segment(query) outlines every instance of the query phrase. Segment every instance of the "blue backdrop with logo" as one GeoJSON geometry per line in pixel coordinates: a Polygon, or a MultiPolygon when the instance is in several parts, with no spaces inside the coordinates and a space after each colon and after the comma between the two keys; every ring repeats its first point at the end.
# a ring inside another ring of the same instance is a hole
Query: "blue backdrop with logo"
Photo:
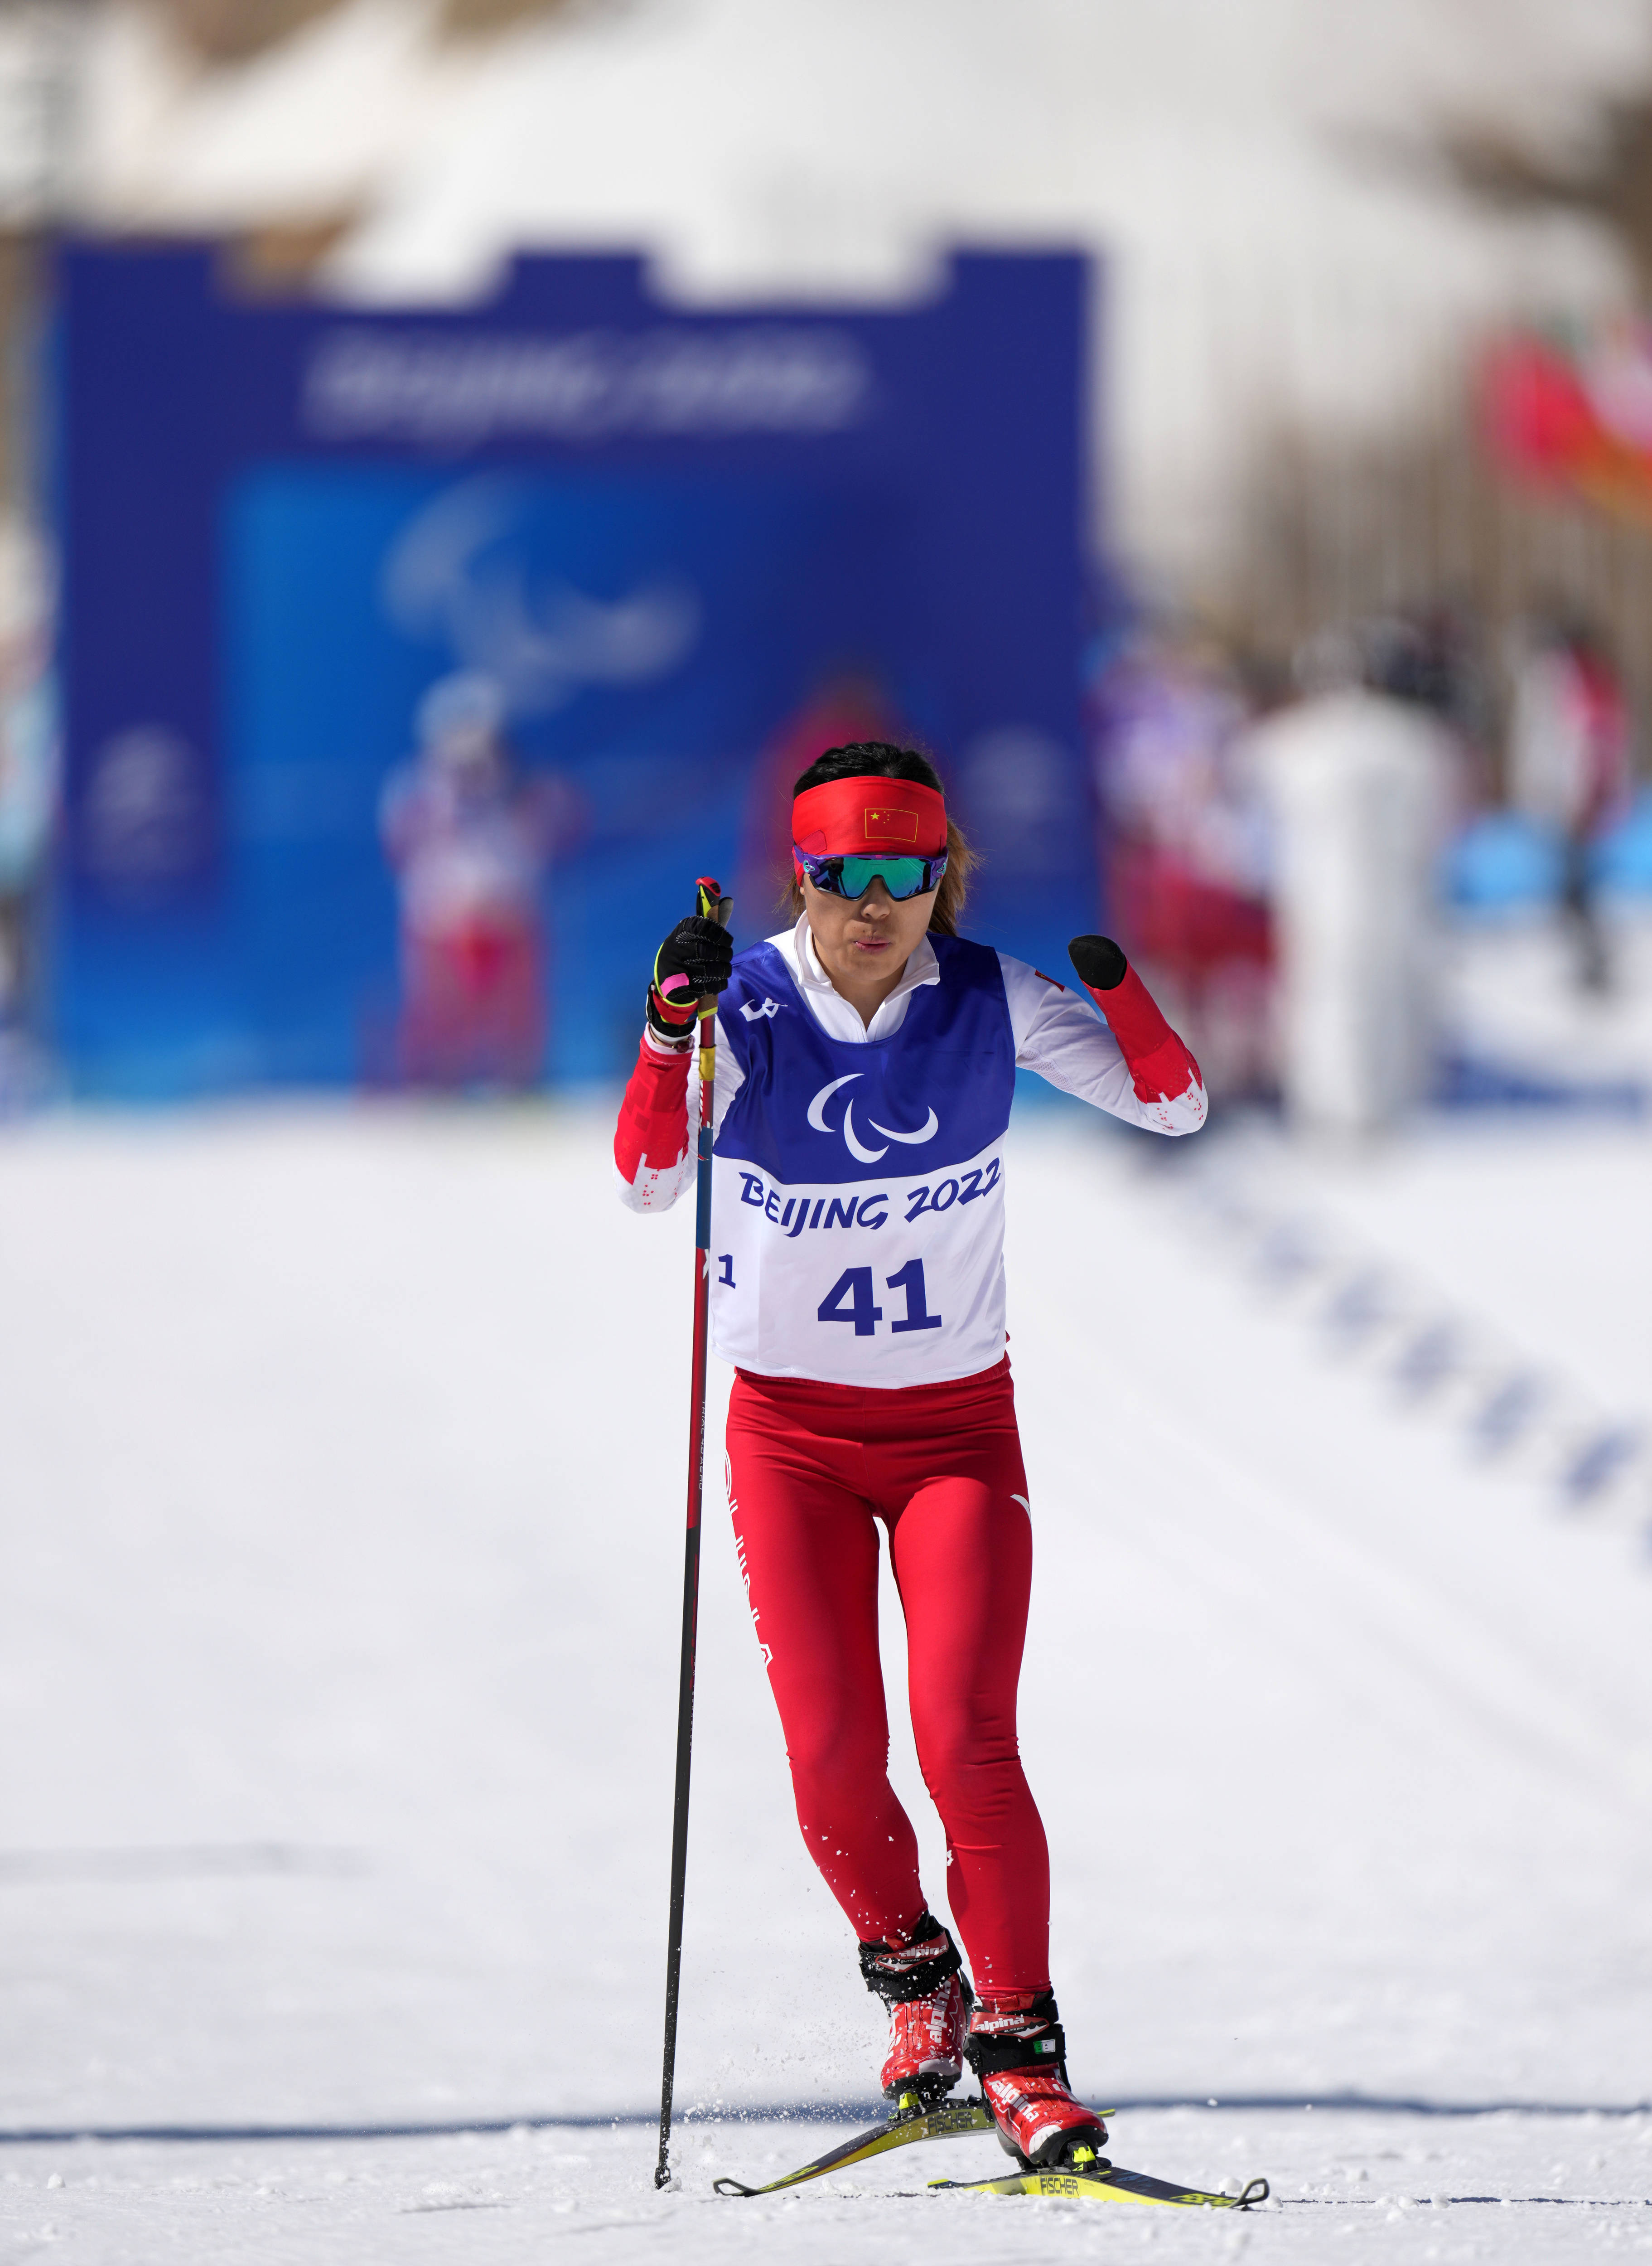
{"type": "Polygon", "coordinates": [[[409,757],[423,696],[457,671],[496,687],[512,761],[555,805],[538,888],[551,1078],[613,1077],[633,1052],[651,950],[704,870],[737,878],[736,936],[769,933],[789,780],[826,726],[863,711],[928,745],[985,857],[968,928],[1048,967],[1097,915],[1093,830],[1079,734],[1078,669],[1084,575],[1086,269],[1076,257],[959,254],[934,299],[900,311],[683,312],[651,298],[640,261],[611,258],[523,259],[487,306],[455,312],[370,313],[242,299],[222,285],[211,252],[69,247],[60,264],[61,484],[68,787],[55,969],[56,1042],[82,1092],[176,1093],[269,1083],[350,1084],[383,1069],[398,1005],[398,887],[380,837],[384,784],[409,757]]]}

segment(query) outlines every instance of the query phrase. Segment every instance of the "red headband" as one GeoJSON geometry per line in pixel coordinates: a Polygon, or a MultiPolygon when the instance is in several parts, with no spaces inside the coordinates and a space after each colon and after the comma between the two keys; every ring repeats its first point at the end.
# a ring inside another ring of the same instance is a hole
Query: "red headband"
{"type": "Polygon", "coordinates": [[[947,823],[942,793],[917,781],[859,775],[830,781],[804,791],[793,804],[793,837],[795,848],[815,855],[938,855],[947,845],[947,823]]]}

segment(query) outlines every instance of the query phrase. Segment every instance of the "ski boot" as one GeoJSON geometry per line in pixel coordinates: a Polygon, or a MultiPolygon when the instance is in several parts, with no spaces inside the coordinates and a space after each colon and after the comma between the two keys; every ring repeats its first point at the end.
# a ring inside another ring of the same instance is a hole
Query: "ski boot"
{"type": "Polygon", "coordinates": [[[1000,2145],[1027,2169],[1085,2170],[1101,2163],[1107,2129],[1096,2114],[1076,2099],[1068,2087],[1064,2036],[1053,1992],[1016,1994],[1012,2001],[976,2005],[963,2049],[997,2125],[1000,2145]]]}
{"type": "Polygon", "coordinates": [[[939,2105],[962,2073],[965,2030],[973,1998],[955,1943],[948,1931],[926,1911],[914,1922],[909,1939],[900,1942],[872,1941],[859,1944],[860,1968],[868,1988],[888,2004],[890,2016],[889,2051],[881,2072],[882,2088],[895,2120],[920,2115],[939,2105]]]}

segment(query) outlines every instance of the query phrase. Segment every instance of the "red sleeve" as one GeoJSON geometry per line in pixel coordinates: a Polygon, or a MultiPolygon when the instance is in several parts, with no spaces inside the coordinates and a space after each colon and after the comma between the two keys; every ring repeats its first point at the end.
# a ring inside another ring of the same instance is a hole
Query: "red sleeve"
{"type": "Polygon", "coordinates": [[[1130,1071],[1137,1097],[1145,1102],[1174,1098],[1186,1093],[1189,1084],[1202,1085],[1197,1062],[1173,1030],[1133,968],[1128,968],[1122,980],[1110,990],[1087,989],[1108,1022],[1130,1071]]]}
{"type": "Polygon", "coordinates": [[[651,1046],[645,1035],[624,1095],[615,1136],[614,1152],[616,1166],[627,1184],[634,1184],[639,1172],[645,1165],[655,1170],[669,1170],[682,1160],[687,1151],[687,1089],[691,1049],[668,1053],[651,1046]]]}

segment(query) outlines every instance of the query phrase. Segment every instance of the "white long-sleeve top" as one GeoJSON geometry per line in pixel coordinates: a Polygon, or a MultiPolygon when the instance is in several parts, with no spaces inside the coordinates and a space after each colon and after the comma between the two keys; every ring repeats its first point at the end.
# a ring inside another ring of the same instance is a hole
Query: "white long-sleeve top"
{"type": "MultiPolygon", "coordinates": [[[[1119,1042],[1074,983],[1062,984],[1002,951],[997,954],[1010,1013],[1017,1067],[1035,1072],[1057,1089],[1155,1133],[1173,1137],[1197,1131],[1205,1122],[1208,1099],[1195,1069],[1184,1090],[1170,1097],[1140,1098],[1119,1042]]],[[[768,939],[785,961],[813,1019],[833,1040],[858,1045],[885,1040],[901,1028],[916,992],[939,981],[937,956],[926,935],[913,950],[898,983],[866,1025],[821,967],[805,913],[792,928],[768,939]]],[[[622,1202],[640,1213],[669,1209],[696,1179],[694,1130],[700,1112],[698,1079],[689,1076],[683,1155],[672,1164],[640,1166],[631,1179],[617,1167],[622,1202]]],[[[717,1019],[713,1123],[719,1129],[745,1077],[717,1019]]],[[[665,1056],[679,1053],[648,1034],[645,1043],[665,1056]]]]}

